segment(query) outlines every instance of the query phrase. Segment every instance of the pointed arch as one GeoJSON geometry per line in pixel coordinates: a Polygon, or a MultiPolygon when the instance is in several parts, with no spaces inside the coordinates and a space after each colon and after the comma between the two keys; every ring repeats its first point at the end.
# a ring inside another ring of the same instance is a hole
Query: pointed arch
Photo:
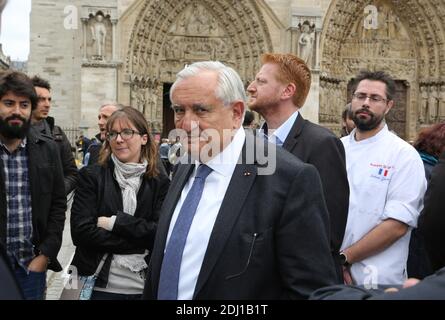
{"type": "MultiPolygon", "coordinates": [[[[353,26],[364,19],[365,15],[364,8],[369,5],[369,1],[363,0],[352,1],[344,0],[332,0],[325,17],[321,39],[320,119],[320,123],[337,130],[340,122],[339,116],[341,108],[346,104],[347,100],[348,83],[360,69],[382,69],[387,71],[395,78],[403,82],[407,92],[406,113],[406,138],[413,138],[420,126],[427,125],[428,121],[424,123],[418,119],[424,119],[418,114],[428,112],[419,108],[420,103],[419,90],[420,86],[426,86],[431,95],[437,95],[440,87],[445,79],[445,2],[438,0],[377,0],[373,2],[381,9],[388,8],[392,11],[392,18],[397,17],[397,26],[404,30],[404,39],[399,32],[397,40],[406,40],[399,48],[398,52],[394,48],[393,38],[383,39],[376,35],[378,31],[369,31],[371,41],[362,36],[363,42],[356,47],[365,46],[368,41],[368,48],[363,55],[348,55],[346,48],[353,32],[353,26]],[[339,105],[333,109],[328,104],[326,97],[331,95],[336,96],[339,105]]],[[[389,30],[389,24],[395,22],[389,19],[382,21],[389,30]]],[[[438,118],[431,118],[429,122],[437,122],[438,118]]],[[[429,97],[430,105],[435,98],[429,97]]]]}

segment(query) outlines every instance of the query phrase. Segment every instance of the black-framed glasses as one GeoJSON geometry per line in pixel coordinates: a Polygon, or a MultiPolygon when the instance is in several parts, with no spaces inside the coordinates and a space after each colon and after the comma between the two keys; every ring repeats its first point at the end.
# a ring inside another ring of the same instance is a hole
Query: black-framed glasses
{"type": "Polygon", "coordinates": [[[117,136],[120,135],[123,140],[127,140],[131,139],[134,135],[135,134],[140,134],[140,133],[134,130],[130,129],[125,129],[120,132],[112,131],[111,131],[106,134],[106,138],[109,142],[110,141],[117,139],[117,136]]]}
{"type": "Polygon", "coordinates": [[[368,95],[364,93],[355,93],[352,95],[353,99],[364,102],[368,97],[370,101],[371,102],[373,103],[386,102],[390,100],[384,98],[379,95],[368,95]]]}

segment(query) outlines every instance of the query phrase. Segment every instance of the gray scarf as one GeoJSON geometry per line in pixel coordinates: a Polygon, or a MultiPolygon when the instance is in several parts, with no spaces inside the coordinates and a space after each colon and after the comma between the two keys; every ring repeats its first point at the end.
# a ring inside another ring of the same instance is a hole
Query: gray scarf
{"type": "MultiPolygon", "coordinates": [[[[112,154],[111,157],[115,165],[114,172],[114,176],[121,189],[123,201],[123,211],[128,214],[134,215],[137,205],[137,194],[141,184],[143,174],[145,174],[148,163],[145,159],[143,163],[124,163],[120,161],[112,154]]],[[[148,267],[144,259],[148,251],[143,254],[117,255],[116,253],[113,258],[119,266],[129,269],[134,272],[138,272],[148,267]]]]}

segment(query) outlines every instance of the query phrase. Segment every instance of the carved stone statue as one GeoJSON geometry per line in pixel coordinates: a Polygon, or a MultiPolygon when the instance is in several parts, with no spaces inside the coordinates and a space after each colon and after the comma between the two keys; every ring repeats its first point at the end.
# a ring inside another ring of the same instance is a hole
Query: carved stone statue
{"type": "Polygon", "coordinates": [[[313,27],[312,28],[310,24],[307,20],[305,21],[304,21],[300,28],[301,30],[301,34],[299,38],[298,45],[299,43],[299,57],[303,60],[309,65],[307,66],[311,66],[312,54],[314,42],[314,38],[313,27]]]}
{"type": "Polygon", "coordinates": [[[428,94],[427,87],[425,86],[421,86],[420,89],[420,100],[419,117],[419,121],[421,124],[425,123],[425,115],[427,111],[428,107],[428,94]]]}
{"type": "Polygon", "coordinates": [[[103,14],[99,12],[99,13],[96,14],[95,20],[91,28],[92,35],[92,39],[95,44],[96,50],[96,54],[99,58],[104,56],[105,45],[106,41],[107,31],[105,23],[103,22],[104,18],[103,14]]]}
{"type": "Polygon", "coordinates": [[[434,85],[430,87],[429,101],[428,106],[428,119],[430,123],[436,121],[437,117],[438,101],[438,96],[436,87],[434,85]]]}
{"type": "Polygon", "coordinates": [[[440,87],[439,100],[439,117],[441,121],[445,120],[445,84],[442,84],[440,87]]]}

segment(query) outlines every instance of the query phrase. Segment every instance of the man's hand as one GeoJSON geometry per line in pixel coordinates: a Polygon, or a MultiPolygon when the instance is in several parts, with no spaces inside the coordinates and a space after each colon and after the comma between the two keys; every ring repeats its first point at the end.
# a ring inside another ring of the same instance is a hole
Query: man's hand
{"type": "Polygon", "coordinates": [[[350,268],[348,267],[342,266],[343,272],[344,284],[348,285],[352,285],[354,284],[350,270],[350,268]]]}
{"type": "MultiPolygon", "coordinates": [[[[403,285],[403,288],[408,288],[413,286],[419,283],[421,281],[418,279],[414,278],[410,278],[406,280],[403,285]]],[[[397,292],[400,290],[397,288],[392,287],[385,290],[385,292],[397,292]]]]}
{"type": "Polygon", "coordinates": [[[408,288],[413,286],[419,283],[421,281],[418,279],[414,278],[410,278],[406,280],[403,285],[403,288],[408,288]]]}
{"type": "Polygon", "coordinates": [[[49,262],[49,258],[46,256],[42,254],[40,254],[31,261],[28,267],[28,270],[34,272],[45,272],[47,269],[49,262]]]}

